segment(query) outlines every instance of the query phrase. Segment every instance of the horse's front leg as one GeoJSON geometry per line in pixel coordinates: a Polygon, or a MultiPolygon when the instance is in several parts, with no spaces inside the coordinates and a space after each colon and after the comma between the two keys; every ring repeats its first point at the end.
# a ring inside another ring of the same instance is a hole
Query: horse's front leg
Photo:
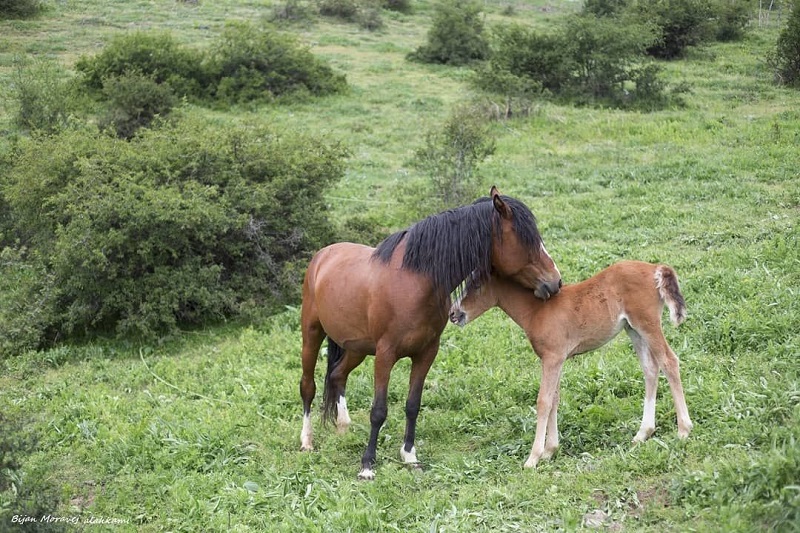
{"type": "Polygon", "coordinates": [[[415,442],[416,424],[421,403],[421,397],[426,377],[433,362],[438,352],[438,337],[431,345],[412,358],[412,363],[409,384],[409,392],[405,408],[406,412],[406,427],[404,441],[400,450],[400,458],[407,464],[418,464],[414,442],[415,442]]]}
{"type": "Polygon", "coordinates": [[[394,353],[383,350],[379,347],[376,354],[374,373],[374,396],[370,416],[370,435],[367,447],[362,457],[361,470],[358,475],[358,479],[365,480],[373,480],[375,476],[374,468],[378,438],[380,430],[387,417],[387,395],[390,373],[397,359],[394,353]]]}
{"type": "Polygon", "coordinates": [[[536,466],[544,454],[548,422],[555,402],[563,359],[557,355],[541,354],[542,364],[542,377],[537,402],[537,419],[536,434],[530,455],[524,464],[524,468],[532,468],[536,466]]]}

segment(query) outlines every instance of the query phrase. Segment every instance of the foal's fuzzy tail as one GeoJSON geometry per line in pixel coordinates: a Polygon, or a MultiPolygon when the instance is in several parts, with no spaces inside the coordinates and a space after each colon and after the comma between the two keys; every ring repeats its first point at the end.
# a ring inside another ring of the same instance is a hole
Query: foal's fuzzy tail
{"type": "Polygon", "coordinates": [[[674,269],[666,265],[660,265],[656,267],[655,276],[655,282],[661,299],[665,302],[669,309],[671,322],[676,326],[682,323],[686,317],[686,307],[684,298],[680,290],[677,275],[674,269]]]}
{"type": "Polygon", "coordinates": [[[335,420],[337,413],[337,402],[338,400],[336,392],[332,390],[330,379],[332,372],[344,361],[344,349],[333,341],[329,336],[328,338],[327,357],[328,361],[324,384],[322,412],[322,419],[324,424],[335,420]]]}

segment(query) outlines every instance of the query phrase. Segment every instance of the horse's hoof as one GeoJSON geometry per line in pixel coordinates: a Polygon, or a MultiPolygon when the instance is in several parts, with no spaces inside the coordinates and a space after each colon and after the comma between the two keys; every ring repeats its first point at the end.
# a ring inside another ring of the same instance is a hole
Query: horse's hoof
{"type": "Polygon", "coordinates": [[[300,451],[303,452],[309,452],[313,451],[313,445],[301,445],[300,451]]]}
{"type": "Polygon", "coordinates": [[[375,476],[375,475],[374,471],[368,468],[364,468],[360,471],[358,475],[358,479],[364,481],[370,481],[374,480],[375,476]]]}
{"type": "Polygon", "coordinates": [[[418,462],[416,455],[416,450],[413,445],[409,452],[406,452],[403,445],[400,450],[400,456],[402,460],[405,464],[417,464],[418,462]]]}

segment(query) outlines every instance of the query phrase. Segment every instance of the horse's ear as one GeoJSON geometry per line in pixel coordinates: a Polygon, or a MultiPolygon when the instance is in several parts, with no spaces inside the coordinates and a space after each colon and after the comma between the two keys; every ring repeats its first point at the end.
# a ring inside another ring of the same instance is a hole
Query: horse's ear
{"type": "Polygon", "coordinates": [[[506,202],[502,199],[498,190],[495,186],[492,186],[490,193],[494,207],[498,212],[503,219],[510,220],[512,217],[512,213],[511,209],[506,202]]]}

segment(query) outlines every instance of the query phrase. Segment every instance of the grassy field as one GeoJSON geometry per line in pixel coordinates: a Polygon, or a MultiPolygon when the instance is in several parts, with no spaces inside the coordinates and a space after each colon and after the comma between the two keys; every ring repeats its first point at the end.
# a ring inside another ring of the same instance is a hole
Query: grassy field
{"type": "MultiPolygon", "coordinates": [[[[595,529],[615,531],[800,531],[800,98],[800,92],[775,88],[763,58],[777,37],[778,26],[757,27],[742,42],[712,45],[664,67],[670,80],[692,84],[684,107],[649,113],[537,104],[529,116],[496,124],[497,151],[482,167],[484,195],[491,183],[526,202],[537,216],[546,244],[567,282],[578,281],[623,258],[665,262],[677,268],[690,317],[678,330],[665,324],[665,334],[681,360],[686,399],[695,427],[688,440],[680,442],[666,380],[660,380],[656,435],[643,445],[631,445],[641,417],[644,378],[627,338],[566,363],[562,380],[559,454],[533,471],[521,468],[533,440],[540,366],[521,330],[496,309],[465,329],[447,328],[424,391],[416,444],[422,469],[408,469],[399,462],[409,364],[401,360],[391,378],[388,419],[379,442],[377,479],[369,484],[355,480],[367,436],[372,389],[372,360],[351,374],[347,399],[354,425],[345,436],[323,427],[315,411],[315,452],[299,453],[301,423],[299,310],[295,307],[258,324],[229,324],[189,332],[147,345],[131,339],[96,339],[23,354],[0,362],[0,451],[12,485],[0,487],[0,530],[189,531],[540,531],[595,529]],[[79,522],[41,524],[45,515],[79,522]]],[[[329,196],[333,218],[367,215],[388,230],[411,224],[417,211],[404,195],[423,181],[409,163],[424,131],[442,122],[454,105],[471,97],[467,69],[407,63],[404,56],[424,41],[432,4],[420,0],[413,15],[383,13],[385,28],[372,34],[352,24],[325,21],[290,28],[348,78],[350,93],[281,107],[245,107],[222,111],[188,106],[182,113],[212,114],[222,121],[262,121],[289,128],[321,132],[344,141],[353,150],[348,173],[329,196]]],[[[57,58],[69,71],[81,54],[96,53],[112,35],[133,29],[167,29],[185,43],[207,44],[227,19],[259,19],[271,12],[268,2],[52,1],[46,14],[32,21],[0,22],[0,86],[8,88],[18,56],[57,58]]],[[[487,2],[487,25],[509,20],[541,25],[579,7],[579,2],[487,2]]],[[[13,134],[11,93],[0,92],[0,148],[6,150],[13,134]]],[[[324,364],[318,365],[319,400],[324,364]]]]}

